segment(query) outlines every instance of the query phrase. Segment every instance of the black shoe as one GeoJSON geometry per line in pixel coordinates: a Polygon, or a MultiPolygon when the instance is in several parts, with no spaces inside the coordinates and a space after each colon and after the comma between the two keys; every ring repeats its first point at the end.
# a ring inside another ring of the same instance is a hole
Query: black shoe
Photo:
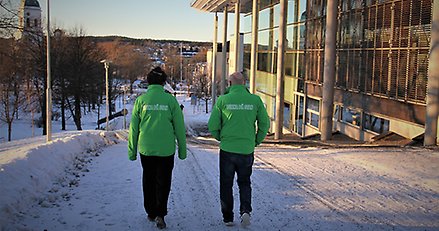
{"type": "Polygon", "coordinates": [[[233,219],[223,219],[224,224],[227,226],[234,226],[234,224],[233,219]]]}
{"type": "Polygon", "coordinates": [[[153,216],[149,215],[147,217],[148,221],[153,222],[155,221],[156,217],[157,216],[153,216]]]}
{"type": "Polygon", "coordinates": [[[166,224],[164,220],[164,217],[162,217],[158,216],[157,218],[156,216],[156,220],[155,218],[157,228],[162,229],[166,228],[166,224]]]}

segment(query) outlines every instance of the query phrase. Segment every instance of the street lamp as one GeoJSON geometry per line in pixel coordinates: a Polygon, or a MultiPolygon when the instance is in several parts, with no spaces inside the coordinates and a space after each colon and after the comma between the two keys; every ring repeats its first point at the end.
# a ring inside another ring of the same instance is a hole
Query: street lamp
{"type": "Polygon", "coordinates": [[[126,129],[126,104],[125,100],[126,94],[126,88],[124,85],[123,92],[123,111],[124,109],[123,116],[124,114],[123,123],[123,128],[126,129]]]}
{"type": "Polygon", "coordinates": [[[50,23],[49,0],[47,0],[47,38],[46,36],[47,42],[47,55],[47,61],[46,65],[47,71],[47,79],[46,100],[46,130],[47,128],[46,135],[46,141],[49,142],[52,140],[52,126],[51,122],[52,106],[52,102],[51,81],[51,77],[50,50],[50,23]]]}
{"type": "Polygon", "coordinates": [[[111,62],[112,61],[106,60],[105,59],[100,61],[100,62],[104,64],[105,71],[106,87],[106,129],[108,132],[109,126],[109,116],[110,112],[109,107],[109,91],[108,76],[108,72],[109,66],[111,62]]]}

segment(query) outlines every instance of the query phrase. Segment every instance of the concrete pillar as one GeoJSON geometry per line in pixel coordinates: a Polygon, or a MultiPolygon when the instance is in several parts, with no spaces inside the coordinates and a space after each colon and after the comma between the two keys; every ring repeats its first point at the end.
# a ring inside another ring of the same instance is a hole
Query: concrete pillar
{"type": "Polygon", "coordinates": [[[211,90],[212,104],[212,108],[215,104],[217,95],[216,71],[217,67],[216,63],[217,57],[216,59],[217,53],[217,44],[218,24],[218,16],[216,12],[215,11],[214,22],[214,34],[213,43],[211,64],[212,74],[211,72],[212,77],[211,82],[211,90]]]}
{"type": "Polygon", "coordinates": [[[288,0],[280,0],[280,11],[279,38],[278,49],[277,72],[276,106],[275,125],[275,140],[281,139],[283,135],[283,125],[284,93],[284,89],[285,73],[284,68],[286,37],[287,14],[288,0]]]}
{"type": "Polygon", "coordinates": [[[237,0],[235,4],[235,45],[234,50],[235,48],[234,59],[234,64],[235,70],[233,71],[241,71],[238,65],[239,65],[239,61],[240,53],[239,54],[240,48],[240,0],[237,0]]]}
{"type": "Polygon", "coordinates": [[[256,82],[257,61],[257,56],[258,40],[258,36],[259,8],[259,1],[257,0],[253,0],[252,17],[252,36],[251,51],[251,55],[250,76],[250,92],[253,94],[257,93],[256,92],[256,87],[255,80],[256,82]]]}
{"type": "Polygon", "coordinates": [[[324,55],[323,97],[322,101],[323,101],[322,107],[321,118],[321,140],[324,141],[332,139],[333,115],[334,87],[335,77],[336,46],[337,21],[338,7],[338,0],[334,0],[332,1],[328,1],[327,8],[326,30],[326,34],[324,55]]]}
{"type": "Polygon", "coordinates": [[[427,146],[436,145],[437,143],[438,122],[439,110],[439,0],[434,0],[432,7],[432,21],[431,40],[429,58],[429,69],[428,76],[427,95],[426,118],[424,141],[424,145],[427,146]]]}
{"type": "Polygon", "coordinates": [[[228,17],[227,4],[224,8],[224,17],[223,34],[222,53],[222,74],[220,90],[221,95],[224,95],[226,86],[226,80],[228,75],[227,70],[227,33],[228,21],[228,17]]]}

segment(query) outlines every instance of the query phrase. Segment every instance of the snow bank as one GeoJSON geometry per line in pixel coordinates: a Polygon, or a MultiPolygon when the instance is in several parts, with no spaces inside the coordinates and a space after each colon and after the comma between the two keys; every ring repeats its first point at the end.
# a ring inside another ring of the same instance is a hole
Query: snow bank
{"type": "Polygon", "coordinates": [[[3,230],[2,224],[6,224],[12,219],[17,218],[17,213],[28,206],[30,202],[39,200],[39,198],[50,190],[57,190],[52,187],[55,182],[62,186],[71,186],[75,184],[75,179],[66,179],[65,172],[74,169],[83,170],[84,156],[91,155],[91,153],[99,153],[99,150],[104,146],[116,143],[118,138],[115,132],[91,131],[82,131],[66,133],[57,137],[51,142],[47,143],[39,139],[34,139],[34,143],[30,144],[29,138],[26,143],[16,142],[12,142],[9,146],[13,145],[17,148],[0,151],[0,190],[1,194],[0,201],[0,230],[3,230]]]}

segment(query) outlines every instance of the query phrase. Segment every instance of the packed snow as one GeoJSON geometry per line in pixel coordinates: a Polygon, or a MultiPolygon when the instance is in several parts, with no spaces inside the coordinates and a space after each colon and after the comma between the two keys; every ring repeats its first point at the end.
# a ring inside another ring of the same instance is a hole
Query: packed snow
{"type": "MultiPolygon", "coordinates": [[[[194,106],[188,97],[179,94],[178,99],[183,105],[188,134],[188,158],[182,161],[176,158],[166,220],[169,230],[380,230],[439,230],[439,154],[436,150],[416,147],[396,148],[367,148],[363,147],[341,148],[316,147],[264,143],[256,149],[252,179],[253,195],[251,225],[246,228],[240,227],[238,214],[239,204],[238,187],[234,185],[235,199],[235,226],[227,227],[222,223],[219,198],[218,143],[208,136],[206,126],[209,115],[203,104],[194,106]]],[[[111,122],[111,131],[94,130],[96,119],[84,120],[84,127],[90,130],[61,132],[55,129],[60,126],[54,121],[53,141],[47,143],[44,136],[32,137],[29,123],[23,120],[15,126],[15,141],[0,143],[0,230],[156,230],[155,223],[147,221],[143,206],[140,161],[129,161],[127,155],[127,131],[123,129],[122,117],[111,122]]]]}

